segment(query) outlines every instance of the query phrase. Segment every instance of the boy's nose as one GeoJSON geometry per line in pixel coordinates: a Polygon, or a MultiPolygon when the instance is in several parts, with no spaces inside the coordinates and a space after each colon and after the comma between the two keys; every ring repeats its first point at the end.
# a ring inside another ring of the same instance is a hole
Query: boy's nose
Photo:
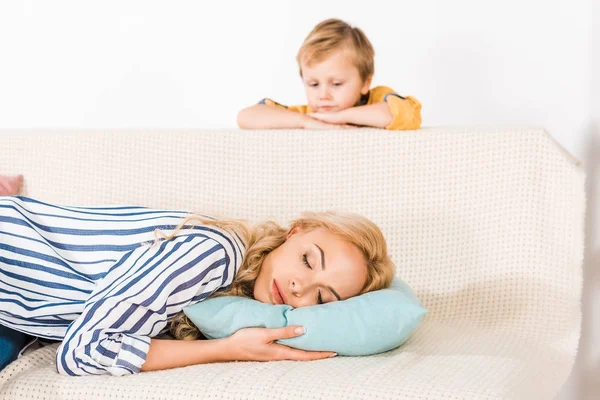
{"type": "Polygon", "coordinates": [[[328,89],[324,87],[323,86],[323,90],[322,88],[320,94],[320,99],[323,100],[331,99],[330,98],[330,94],[328,89]]]}

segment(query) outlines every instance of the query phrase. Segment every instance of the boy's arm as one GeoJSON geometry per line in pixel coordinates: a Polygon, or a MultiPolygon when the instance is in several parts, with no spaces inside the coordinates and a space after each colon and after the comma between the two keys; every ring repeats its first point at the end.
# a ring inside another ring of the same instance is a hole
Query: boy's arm
{"type": "Polygon", "coordinates": [[[419,101],[410,95],[404,99],[392,93],[383,97],[383,101],[374,104],[354,107],[335,112],[321,113],[311,113],[307,115],[325,122],[343,124],[350,124],[383,128],[390,130],[410,130],[419,129],[421,124],[421,105],[419,101]]]}
{"type": "Polygon", "coordinates": [[[265,104],[257,104],[239,111],[237,120],[238,126],[243,129],[330,129],[351,128],[351,126],[344,124],[330,123],[313,118],[305,114],[277,107],[273,107],[265,104]]]}
{"type": "Polygon", "coordinates": [[[393,115],[390,111],[388,104],[384,102],[382,103],[353,107],[341,111],[346,122],[345,123],[362,126],[368,126],[382,128],[387,127],[393,120],[393,115]]]}
{"type": "Polygon", "coordinates": [[[239,127],[243,129],[283,129],[287,128],[292,129],[297,129],[304,128],[311,118],[304,114],[279,108],[273,107],[263,104],[256,104],[242,110],[238,113],[237,122],[239,127]]]}
{"type": "Polygon", "coordinates": [[[340,111],[320,113],[310,113],[309,116],[324,122],[342,124],[351,124],[361,126],[367,126],[381,128],[387,127],[393,120],[393,116],[389,109],[389,108],[386,102],[376,104],[351,107],[340,111]]]}

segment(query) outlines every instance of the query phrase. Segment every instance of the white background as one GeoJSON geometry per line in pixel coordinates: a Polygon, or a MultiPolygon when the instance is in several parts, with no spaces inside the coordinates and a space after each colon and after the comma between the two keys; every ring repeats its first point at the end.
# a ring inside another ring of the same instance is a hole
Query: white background
{"type": "Polygon", "coordinates": [[[374,85],[388,85],[403,95],[413,95],[422,102],[423,126],[520,124],[542,126],[584,164],[587,174],[588,202],[582,336],[576,367],[558,399],[590,399],[600,397],[600,153],[600,0],[522,0],[486,1],[478,0],[364,1],[133,1],[21,1],[0,0],[0,128],[235,128],[237,111],[268,96],[283,104],[304,104],[304,94],[295,61],[296,51],[312,27],[324,18],[337,17],[363,28],[376,50],[374,85]]]}

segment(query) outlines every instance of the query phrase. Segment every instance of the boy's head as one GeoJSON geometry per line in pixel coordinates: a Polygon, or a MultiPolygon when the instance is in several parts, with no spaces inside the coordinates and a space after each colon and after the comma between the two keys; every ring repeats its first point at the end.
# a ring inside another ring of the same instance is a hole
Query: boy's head
{"type": "Polygon", "coordinates": [[[337,19],[329,19],[317,24],[305,40],[298,53],[297,59],[307,96],[308,104],[315,112],[326,112],[342,110],[359,104],[362,96],[369,92],[371,81],[374,71],[374,50],[369,40],[361,30],[337,19]]]}

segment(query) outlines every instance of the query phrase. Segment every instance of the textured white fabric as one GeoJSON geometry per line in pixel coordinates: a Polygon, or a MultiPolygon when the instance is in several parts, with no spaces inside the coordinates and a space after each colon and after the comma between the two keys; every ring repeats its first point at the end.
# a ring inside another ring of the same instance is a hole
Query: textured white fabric
{"type": "Polygon", "coordinates": [[[163,208],[193,209],[198,212],[259,220],[272,218],[284,224],[303,210],[339,209],[362,213],[382,227],[399,274],[416,292],[430,312],[412,338],[399,349],[373,357],[341,357],[315,362],[232,363],[203,365],[126,377],[65,377],[55,374],[53,347],[44,347],[17,360],[0,374],[0,399],[132,398],[306,399],[325,398],[411,399],[466,398],[552,399],[566,380],[574,363],[580,332],[585,199],[583,168],[542,129],[537,127],[453,126],[398,132],[370,129],[333,131],[265,130],[70,132],[62,131],[0,132],[0,174],[24,174],[24,194],[47,201],[73,205],[129,204],[163,208]]]}

